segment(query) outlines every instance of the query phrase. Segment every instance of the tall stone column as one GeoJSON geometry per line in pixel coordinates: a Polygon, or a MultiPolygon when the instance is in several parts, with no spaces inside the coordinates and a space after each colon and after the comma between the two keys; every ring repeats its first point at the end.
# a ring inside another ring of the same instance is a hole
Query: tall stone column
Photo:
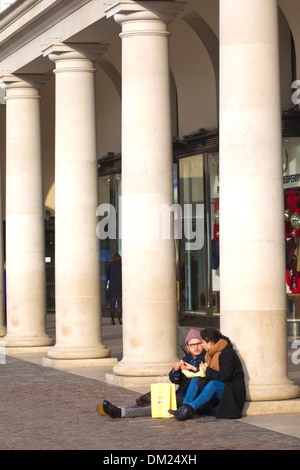
{"type": "Polygon", "coordinates": [[[42,172],[40,122],[40,100],[39,91],[46,79],[44,76],[16,76],[10,75],[0,78],[6,89],[6,114],[7,118],[6,157],[6,277],[7,299],[7,334],[3,339],[6,347],[35,347],[48,346],[52,344],[52,340],[46,333],[45,265],[42,172]]]}
{"type": "Polygon", "coordinates": [[[289,399],[299,396],[299,389],[287,378],[287,354],[284,221],[281,139],[281,115],[280,102],[277,0],[220,0],[220,222],[221,330],[235,342],[243,361],[247,381],[248,399],[256,401],[289,399]]]}
{"type": "Polygon", "coordinates": [[[156,239],[151,232],[155,227],[151,226],[156,210],[164,204],[170,207],[173,202],[172,169],[172,145],[170,103],[168,42],[169,38],[168,23],[173,20],[178,12],[183,10],[183,2],[141,2],[121,1],[106,12],[108,17],[114,16],[115,20],[123,26],[120,36],[122,40],[122,255],[123,291],[122,295],[123,313],[123,359],[114,368],[114,373],[120,376],[154,376],[168,373],[177,356],[177,325],[175,261],[174,244],[172,236],[165,240],[159,235],[156,239]]]}
{"type": "Polygon", "coordinates": [[[48,353],[48,360],[43,361],[45,365],[59,367],[59,360],[82,360],[103,358],[110,355],[110,350],[102,345],[100,285],[100,247],[96,232],[97,221],[96,214],[98,203],[98,180],[97,165],[94,63],[101,50],[99,45],[77,44],[55,44],[43,52],[55,63],[56,93],[56,134],[55,181],[55,274],[56,300],[56,344],[48,353]]]}
{"type": "MultiPolygon", "coordinates": [[[[7,331],[6,327],[5,314],[5,279],[4,256],[4,248],[3,227],[3,218],[2,203],[3,205],[2,198],[2,180],[3,182],[2,169],[0,172],[0,337],[5,336],[7,331]]],[[[0,103],[0,118],[5,115],[6,111],[6,107],[0,103]]],[[[0,151],[0,158],[4,158],[1,154],[1,148],[0,151]]],[[[1,80],[0,82],[0,88],[1,86],[1,80]]]]}

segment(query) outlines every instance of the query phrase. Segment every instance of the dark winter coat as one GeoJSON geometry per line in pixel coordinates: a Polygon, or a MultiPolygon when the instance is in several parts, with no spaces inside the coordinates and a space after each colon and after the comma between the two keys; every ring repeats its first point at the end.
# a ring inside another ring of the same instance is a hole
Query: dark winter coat
{"type": "Polygon", "coordinates": [[[229,343],[227,347],[221,352],[219,359],[219,371],[213,369],[208,366],[206,370],[206,380],[217,380],[223,382],[226,384],[216,411],[216,418],[223,419],[236,419],[242,417],[242,410],[245,402],[246,394],[244,375],[241,362],[231,343],[229,343]]]}
{"type": "Polygon", "coordinates": [[[109,284],[108,293],[111,298],[121,298],[122,296],[122,265],[120,260],[116,259],[109,264],[107,271],[107,280],[109,280],[109,284]]]}

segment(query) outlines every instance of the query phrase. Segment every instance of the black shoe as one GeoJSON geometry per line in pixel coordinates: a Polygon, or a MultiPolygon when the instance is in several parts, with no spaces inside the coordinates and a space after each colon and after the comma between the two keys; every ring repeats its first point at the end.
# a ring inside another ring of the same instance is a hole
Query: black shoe
{"type": "Polygon", "coordinates": [[[193,407],[187,404],[183,404],[181,408],[181,412],[176,415],[175,416],[176,419],[184,421],[185,420],[189,419],[194,415],[194,411],[193,407]]]}
{"type": "Polygon", "coordinates": [[[177,416],[182,410],[182,406],[180,407],[176,410],[168,410],[168,412],[174,416],[177,416]]]}
{"type": "Polygon", "coordinates": [[[103,404],[103,408],[104,412],[112,418],[121,418],[121,409],[115,406],[108,401],[104,399],[103,404]]]}

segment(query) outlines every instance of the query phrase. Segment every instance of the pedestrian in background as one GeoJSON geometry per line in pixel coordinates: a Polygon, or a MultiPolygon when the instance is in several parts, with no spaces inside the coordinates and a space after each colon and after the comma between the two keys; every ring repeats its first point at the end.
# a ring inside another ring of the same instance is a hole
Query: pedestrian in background
{"type": "Polygon", "coordinates": [[[115,323],[114,319],[115,315],[115,311],[117,313],[118,323],[122,324],[122,269],[122,262],[120,254],[115,253],[112,258],[107,270],[108,290],[108,294],[110,298],[110,306],[111,324],[114,325],[115,323]]]}

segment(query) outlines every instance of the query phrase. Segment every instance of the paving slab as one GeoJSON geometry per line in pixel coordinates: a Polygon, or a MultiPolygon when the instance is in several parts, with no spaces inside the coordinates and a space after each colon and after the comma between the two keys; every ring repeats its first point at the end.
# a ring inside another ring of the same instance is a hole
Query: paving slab
{"type": "MultiPolygon", "coordinates": [[[[105,398],[116,404],[123,405],[131,403],[138,397],[139,393],[65,371],[44,367],[38,364],[13,357],[7,357],[6,364],[0,366],[0,387],[2,398],[0,404],[1,427],[0,450],[59,450],[146,451],[167,451],[236,450],[300,450],[300,439],[286,432],[278,432],[263,426],[258,426],[244,419],[238,420],[217,420],[213,417],[197,417],[183,423],[175,419],[131,418],[112,419],[108,416],[102,416],[97,413],[96,407],[105,398]]],[[[285,416],[286,423],[290,417],[285,416]]]]}
{"type": "MultiPolygon", "coordinates": [[[[175,419],[131,418],[112,419],[108,416],[101,416],[96,412],[97,405],[106,399],[117,405],[127,405],[134,402],[144,389],[129,389],[105,383],[106,368],[84,368],[65,370],[55,369],[41,365],[44,354],[24,354],[6,355],[5,364],[0,364],[0,391],[1,395],[0,408],[1,423],[0,450],[87,450],[100,452],[97,462],[107,463],[104,459],[120,458],[120,455],[136,455],[140,462],[147,463],[147,459],[156,452],[165,455],[196,456],[198,465],[201,461],[201,450],[300,450],[300,413],[244,417],[239,420],[218,420],[210,416],[197,416],[183,423],[175,419]]],[[[104,319],[103,342],[111,348],[113,354],[120,360],[122,356],[122,326],[111,327],[104,319]]],[[[300,378],[299,367],[293,365],[292,371],[297,380],[300,378]]]]}

